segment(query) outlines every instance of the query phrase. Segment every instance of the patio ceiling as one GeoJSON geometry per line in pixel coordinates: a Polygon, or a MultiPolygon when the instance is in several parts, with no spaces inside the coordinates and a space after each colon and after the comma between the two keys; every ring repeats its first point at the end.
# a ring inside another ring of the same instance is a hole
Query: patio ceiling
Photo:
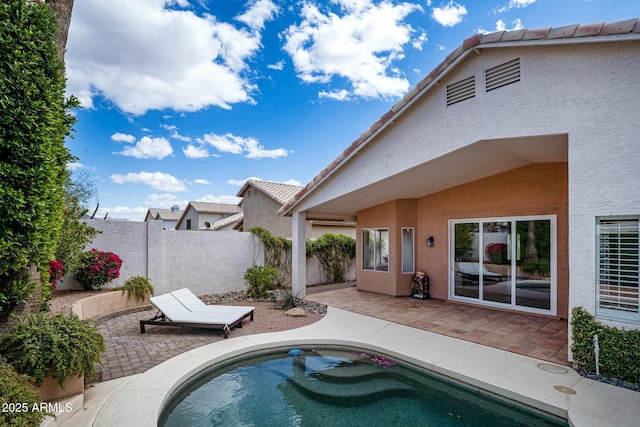
{"type": "MultiPolygon", "coordinates": [[[[393,200],[417,198],[533,163],[568,162],[568,136],[564,134],[503,139],[481,140],[462,148],[426,162],[420,165],[396,174],[362,188],[344,194],[327,202],[306,209],[307,219],[354,220],[358,211],[393,200]]],[[[337,177],[333,177],[323,184],[330,185],[337,177]]],[[[343,167],[349,167],[347,162],[343,167]]]]}

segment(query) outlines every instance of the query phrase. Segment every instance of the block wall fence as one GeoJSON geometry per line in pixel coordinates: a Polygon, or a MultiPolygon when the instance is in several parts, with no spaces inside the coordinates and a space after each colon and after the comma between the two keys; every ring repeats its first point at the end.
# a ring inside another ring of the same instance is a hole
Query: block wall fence
{"type": "MultiPolygon", "coordinates": [[[[185,287],[189,288],[197,295],[226,293],[245,290],[244,275],[246,270],[254,265],[264,265],[264,254],[262,244],[256,236],[249,232],[223,231],[162,230],[162,221],[151,221],[143,222],[94,219],[86,222],[101,232],[85,249],[94,248],[115,253],[123,260],[119,278],[103,286],[104,289],[120,287],[129,277],[142,276],[149,278],[157,295],[185,287]]],[[[326,282],[326,277],[316,257],[307,260],[307,284],[312,285],[326,282]]],[[[59,290],[83,288],[72,276],[67,276],[58,285],[59,290]]],[[[347,275],[348,280],[355,280],[355,268],[352,267],[347,275]]]]}

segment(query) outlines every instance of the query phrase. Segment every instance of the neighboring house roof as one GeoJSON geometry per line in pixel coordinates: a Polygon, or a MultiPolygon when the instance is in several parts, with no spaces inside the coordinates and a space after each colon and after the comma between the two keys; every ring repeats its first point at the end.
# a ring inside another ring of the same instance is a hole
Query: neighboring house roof
{"type": "Polygon", "coordinates": [[[200,227],[199,230],[212,230],[214,231],[229,225],[243,220],[243,212],[239,212],[239,213],[220,219],[216,221],[209,227],[200,227]]]}
{"type": "Polygon", "coordinates": [[[178,221],[181,216],[183,211],[182,210],[178,211],[173,211],[170,209],[159,209],[156,218],[160,220],[174,220],[178,221]]]}
{"type": "Polygon", "coordinates": [[[218,214],[226,216],[233,215],[242,212],[242,208],[235,204],[214,203],[190,201],[185,209],[182,213],[175,227],[178,230],[188,211],[192,209],[196,211],[199,214],[218,214]]]}
{"type": "Polygon", "coordinates": [[[182,214],[183,210],[177,209],[179,207],[176,205],[174,209],[168,208],[169,209],[161,208],[148,208],[147,214],[145,217],[145,221],[149,219],[160,220],[179,220],[182,214]]]}
{"type": "Polygon", "coordinates": [[[585,25],[570,25],[556,28],[524,29],[509,31],[503,31],[487,34],[477,34],[464,40],[462,44],[450,54],[385,114],[368,129],[304,187],[286,202],[278,211],[278,215],[286,215],[302,200],[373,139],[389,124],[408,109],[417,99],[421,97],[437,84],[441,78],[462,62],[471,54],[480,49],[491,48],[552,44],[561,44],[618,41],[623,37],[638,39],[640,35],[640,19],[636,18],[627,20],[610,23],[603,22],[585,25]]]}
{"type": "Polygon", "coordinates": [[[257,180],[247,180],[243,186],[237,194],[238,197],[244,197],[246,191],[252,187],[257,189],[271,198],[281,205],[285,204],[287,201],[304,187],[281,183],[272,182],[257,180]]]}
{"type": "Polygon", "coordinates": [[[187,210],[190,206],[194,209],[199,213],[212,214],[234,214],[242,211],[241,207],[235,204],[212,203],[208,202],[200,202],[190,201],[187,210]]]}

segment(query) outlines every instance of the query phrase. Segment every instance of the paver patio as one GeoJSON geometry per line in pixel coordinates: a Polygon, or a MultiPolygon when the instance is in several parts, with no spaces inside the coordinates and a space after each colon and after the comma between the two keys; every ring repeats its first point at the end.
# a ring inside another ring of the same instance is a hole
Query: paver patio
{"type": "MultiPolygon", "coordinates": [[[[543,317],[501,311],[433,300],[419,300],[406,297],[394,297],[360,291],[353,287],[326,287],[310,288],[306,299],[319,303],[460,339],[539,359],[567,365],[567,321],[543,317]]],[[[141,373],[171,358],[194,348],[225,339],[220,331],[201,329],[161,327],[149,328],[147,334],[139,334],[139,320],[151,317],[153,311],[144,311],[117,317],[100,322],[98,327],[105,340],[106,349],[101,358],[102,365],[97,369],[103,381],[141,373]]],[[[244,322],[244,328],[236,328],[232,331],[231,338],[261,332],[259,328],[260,316],[256,315],[254,322],[244,322]]]]}

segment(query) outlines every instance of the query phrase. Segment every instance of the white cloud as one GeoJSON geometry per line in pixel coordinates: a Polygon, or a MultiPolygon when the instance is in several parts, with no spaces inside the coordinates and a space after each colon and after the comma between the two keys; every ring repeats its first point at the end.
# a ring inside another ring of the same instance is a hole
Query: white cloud
{"type": "Polygon", "coordinates": [[[196,179],[195,178],[194,183],[204,185],[208,185],[211,183],[208,180],[204,179],[196,179]]]}
{"type": "Polygon", "coordinates": [[[510,10],[514,8],[524,8],[536,2],[538,0],[509,0],[509,2],[507,5],[501,6],[495,9],[493,13],[502,13],[510,10]]]}
{"type": "Polygon", "coordinates": [[[258,177],[249,177],[245,179],[236,180],[238,179],[231,179],[227,180],[227,184],[240,187],[244,185],[246,181],[253,180],[262,181],[262,179],[258,177]]]}
{"type": "MultiPolygon", "coordinates": [[[[227,180],[227,184],[236,186],[240,187],[244,185],[247,181],[251,180],[260,181],[264,181],[260,178],[256,177],[249,177],[245,179],[236,180],[238,179],[231,179],[227,180]]],[[[302,186],[302,185],[299,181],[294,179],[289,179],[291,180],[283,181],[279,182],[279,183],[298,186],[302,186]]]]}
{"type": "Polygon", "coordinates": [[[419,36],[412,41],[412,44],[413,48],[422,51],[423,44],[427,42],[428,40],[426,32],[423,31],[419,36]]]}
{"type": "Polygon", "coordinates": [[[135,136],[127,134],[116,132],[111,137],[112,140],[116,142],[120,142],[131,143],[135,142],[136,139],[135,136]]]}
{"type": "Polygon", "coordinates": [[[114,153],[137,158],[140,159],[162,159],[172,154],[173,152],[171,145],[167,139],[162,137],[155,138],[144,136],[133,146],[125,147],[123,151],[114,153]]]}
{"type": "Polygon", "coordinates": [[[498,20],[496,23],[496,30],[499,31],[508,31],[519,30],[523,28],[524,28],[521,19],[517,18],[512,21],[512,26],[511,28],[507,28],[507,27],[503,20],[498,20]]]}
{"type": "Polygon", "coordinates": [[[254,0],[247,11],[236,18],[239,21],[244,23],[254,30],[263,29],[266,21],[272,20],[279,10],[277,6],[270,0],[254,0]]]}
{"type": "Polygon", "coordinates": [[[495,30],[486,30],[480,26],[476,31],[481,34],[486,34],[498,31],[510,31],[524,29],[521,19],[517,18],[512,21],[512,28],[507,28],[507,24],[502,20],[496,21],[496,25],[495,30]]]}
{"type": "Polygon", "coordinates": [[[432,13],[432,18],[442,25],[446,27],[452,27],[461,22],[463,18],[467,13],[466,7],[458,4],[452,0],[447,4],[441,5],[441,7],[434,7],[432,13]]]}
{"type": "Polygon", "coordinates": [[[164,129],[170,132],[170,138],[178,140],[185,142],[189,142],[192,141],[192,138],[188,136],[181,135],[178,131],[178,127],[174,125],[160,124],[159,126],[164,129]]]}
{"type": "Polygon", "coordinates": [[[207,158],[211,156],[207,149],[203,147],[200,147],[189,144],[187,147],[182,149],[185,157],[195,159],[203,158],[207,158]]]}
{"type": "Polygon", "coordinates": [[[100,207],[96,213],[95,218],[104,218],[106,214],[108,219],[116,218],[119,219],[125,219],[135,221],[143,221],[147,212],[148,207],[136,207],[116,206],[114,207],[100,207]]]}
{"type": "MultiPolygon", "coordinates": [[[[93,108],[95,98],[101,96],[112,102],[125,112],[140,115],[151,109],[171,109],[190,112],[213,106],[229,109],[235,103],[254,102],[250,95],[257,87],[242,74],[248,67],[248,63],[261,48],[261,31],[266,20],[271,19],[276,8],[270,0],[257,0],[240,17],[250,28],[238,28],[228,23],[221,22],[211,15],[198,16],[191,10],[166,9],[166,0],[85,0],[74,5],[73,23],[70,29],[66,62],[69,93],[75,94],[86,108],[93,108]]],[[[178,5],[188,5],[187,1],[179,0],[178,5]]]]}
{"type": "Polygon", "coordinates": [[[267,68],[280,71],[284,69],[285,62],[282,60],[274,64],[269,64],[268,63],[267,68]]]}
{"type": "Polygon", "coordinates": [[[419,5],[408,3],[394,4],[387,0],[374,4],[369,0],[332,0],[333,4],[340,6],[340,11],[322,10],[310,1],[304,1],[301,13],[302,22],[296,25],[291,25],[284,33],[286,42],[284,48],[291,57],[299,78],[308,83],[328,83],[341,77],[349,81],[351,94],[356,97],[367,98],[384,98],[400,96],[408,90],[409,82],[394,69],[392,64],[404,57],[403,46],[410,42],[413,28],[403,21],[408,14],[421,9],[419,5]]]}
{"type": "Polygon", "coordinates": [[[170,204],[174,204],[178,197],[173,194],[167,193],[161,194],[153,193],[149,195],[148,194],[146,202],[150,206],[160,206],[170,204]]]}
{"type": "Polygon", "coordinates": [[[330,92],[324,91],[320,91],[318,94],[319,98],[322,99],[324,98],[329,99],[340,101],[347,101],[351,100],[350,93],[347,91],[343,89],[344,90],[339,90],[330,92]]]}
{"type": "Polygon", "coordinates": [[[66,168],[67,170],[71,171],[75,171],[84,169],[88,169],[88,166],[78,162],[73,162],[71,163],[67,163],[66,168]]]}
{"type": "Polygon", "coordinates": [[[243,154],[248,158],[275,158],[287,156],[291,151],[283,148],[271,149],[265,149],[263,145],[255,138],[251,137],[241,137],[228,133],[224,135],[219,135],[211,133],[197,139],[200,144],[210,146],[223,153],[239,154],[243,154]]]}
{"type": "Polygon", "coordinates": [[[130,172],[125,175],[119,174],[115,174],[111,175],[111,180],[115,183],[119,184],[130,183],[139,183],[147,185],[159,191],[178,192],[187,191],[187,189],[183,182],[171,175],[161,172],[143,172],[135,173],[130,172]]]}

